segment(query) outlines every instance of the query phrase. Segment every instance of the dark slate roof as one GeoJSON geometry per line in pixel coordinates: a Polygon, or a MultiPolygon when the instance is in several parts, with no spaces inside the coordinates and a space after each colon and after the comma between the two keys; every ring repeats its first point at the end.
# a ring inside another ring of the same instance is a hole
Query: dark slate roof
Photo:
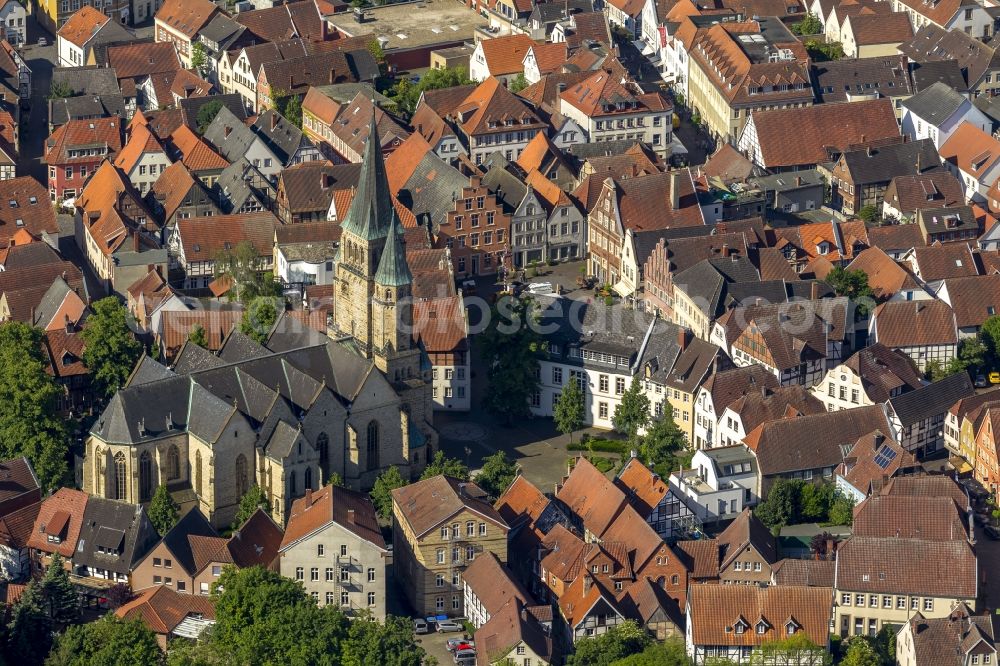
{"type": "Polygon", "coordinates": [[[179,101],[179,107],[182,113],[183,122],[193,129],[197,129],[197,115],[202,106],[210,102],[218,101],[238,119],[242,121],[248,117],[241,97],[237,92],[230,94],[218,94],[206,96],[186,98],[179,101]]]}
{"type": "Polygon", "coordinates": [[[303,143],[310,144],[309,140],[304,136],[303,131],[274,110],[269,109],[261,113],[251,127],[256,134],[261,137],[266,145],[284,165],[288,166],[294,154],[303,143]]]}
{"type": "Polygon", "coordinates": [[[357,49],[343,53],[351,72],[358,81],[373,81],[380,76],[380,70],[379,66],[371,52],[367,49],[357,49]]]}
{"type": "Polygon", "coordinates": [[[73,555],[73,565],[114,571],[119,574],[128,574],[136,563],[156,544],[158,537],[142,506],[92,496],[87,502],[84,512],[77,550],[73,555]]]}
{"type": "MultiPolygon", "coordinates": [[[[706,309],[704,314],[713,319],[725,311],[729,294],[730,283],[748,283],[759,282],[759,274],[751,262],[745,257],[734,255],[726,258],[705,259],[674,275],[673,282],[676,288],[683,290],[695,303],[703,304],[706,309]]],[[[778,303],[786,300],[783,296],[778,303]]]]}
{"type": "Polygon", "coordinates": [[[872,183],[888,182],[897,176],[912,175],[940,167],[940,158],[930,138],[915,141],[847,152],[842,157],[846,164],[856,185],[872,183]]]}
{"type": "Polygon", "coordinates": [[[960,93],[968,93],[968,85],[959,62],[953,59],[933,61],[920,63],[910,62],[910,69],[914,92],[919,92],[936,82],[941,82],[960,93]]]}
{"type": "Polygon", "coordinates": [[[86,95],[48,100],[49,110],[49,121],[52,126],[59,126],[65,124],[71,120],[101,117],[125,117],[125,102],[121,94],[91,96],[86,95]]]}
{"type": "Polygon", "coordinates": [[[469,180],[454,167],[446,163],[429,150],[419,162],[416,168],[401,190],[396,195],[401,203],[413,212],[419,223],[430,227],[432,233],[436,232],[437,227],[449,211],[453,210],[455,199],[461,195],[462,189],[469,185],[469,180]]]}
{"type": "Polygon", "coordinates": [[[943,82],[935,82],[908,99],[902,101],[901,105],[923,120],[936,126],[949,119],[967,99],[943,82]]]}
{"type": "Polygon", "coordinates": [[[351,233],[365,240],[384,238],[392,224],[399,224],[398,215],[393,204],[388,184],[384,156],[381,149],[374,111],[370,119],[368,137],[365,142],[362,171],[360,175],[357,191],[341,224],[345,233],[351,233]]]}
{"type": "Polygon", "coordinates": [[[163,538],[163,542],[174,556],[174,560],[189,574],[193,575],[197,571],[196,562],[192,550],[190,536],[210,537],[218,538],[220,536],[196,507],[185,514],[163,538]]]}
{"type": "Polygon", "coordinates": [[[973,395],[975,391],[967,372],[959,372],[933,383],[905,393],[889,400],[889,405],[904,427],[911,425],[936,415],[942,415],[961,399],[973,395]]]}
{"type": "Polygon", "coordinates": [[[210,143],[230,162],[234,162],[245,156],[258,136],[239,118],[225,107],[220,110],[204,133],[203,138],[210,143]]]}
{"type": "Polygon", "coordinates": [[[78,67],[56,67],[52,73],[52,84],[61,83],[69,86],[74,95],[120,95],[121,91],[114,68],[88,66],[78,67]]]}
{"type": "Polygon", "coordinates": [[[498,200],[502,203],[509,213],[516,211],[527,193],[527,185],[511,171],[505,158],[496,154],[500,159],[495,160],[481,180],[481,184],[485,186],[491,193],[495,194],[498,200]]]}
{"type": "Polygon", "coordinates": [[[412,283],[413,277],[406,259],[402,224],[390,224],[386,242],[386,246],[381,257],[375,277],[375,281],[377,285],[397,287],[412,283]]]}
{"type": "Polygon", "coordinates": [[[140,385],[175,376],[174,372],[165,366],[144,354],[130,375],[125,386],[140,385]]]}
{"type": "Polygon", "coordinates": [[[1000,122],[1000,99],[983,95],[972,100],[977,109],[978,109],[989,117],[993,123],[994,129],[1000,122]]]}
{"type": "Polygon", "coordinates": [[[911,93],[911,85],[905,61],[897,57],[878,56],[858,59],[843,59],[838,61],[815,63],[811,68],[811,76],[817,101],[823,103],[848,102],[848,95],[879,93],[886,96],[901,97],[911,93]]]}
{"type": "Polygon", "coordinates": [[[247,28],[223,13],[220,12],[215,14],[209,22],[198,33],[199,37],[203,37],[208,40],[217,44],[223,45],[242,34],[247,28]]]}
{"type": "Polygon", "coordinates": [[[569,14],[573,14],[581,12],[593,12],[593,3],[589,0],[570,0],[567,2],[548,2],[535,4],[529,19],[531,21],[537,21],[543,23],[548,23],[557,22],[565,18],[568,7],[569,14]]]}
{"type": "Polygon", "coordinates": [[[238,211],[250,198],[255,198],[267,209],[268,200],[273,201],[276,193],[272,184],[264,175],[245,158],[241,157],[224,169],[213,187],[213,193],[222,203],[221,207],[224,213],[230,213],[238,211]]]}

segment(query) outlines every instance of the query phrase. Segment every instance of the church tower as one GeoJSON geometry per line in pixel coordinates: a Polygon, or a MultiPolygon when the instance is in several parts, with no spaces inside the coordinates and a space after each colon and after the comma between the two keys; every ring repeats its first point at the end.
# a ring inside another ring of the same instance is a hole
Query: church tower
{"type": "Polygon", "coordinates": [[[406,260],[402,226],[394,212],[375,279],[375,289],[371,309],[374,359],[377,366],[389,380],[398,383],[406,380],[420,378],[420,348],[413,342],[412,293],[412,275],[406,260]]]}
{"type": "Polygon", "coordinates": [[[374,116],[372,116],[358,186],[342,225],[342,234],[336,258],[336,294],[335,325],[339,331],[353,337],[359,352],[368,359],[373,357],[373,325],[371,307],[375,293],[375,276],[381,262],[390,228],[393,224],[399,224],[389,189],[374,116]]]}

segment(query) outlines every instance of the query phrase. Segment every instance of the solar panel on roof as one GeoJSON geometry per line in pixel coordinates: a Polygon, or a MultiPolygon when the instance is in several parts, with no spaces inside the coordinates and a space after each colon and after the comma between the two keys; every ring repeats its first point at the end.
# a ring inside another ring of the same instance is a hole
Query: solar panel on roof
{"type": "Polygon", "coordinates": [[[883,446],[875,457],[874,461],[881,469],[885,470],[894,459],[897,454],[895,450],[890,448],[887,446],[883,446]]]}

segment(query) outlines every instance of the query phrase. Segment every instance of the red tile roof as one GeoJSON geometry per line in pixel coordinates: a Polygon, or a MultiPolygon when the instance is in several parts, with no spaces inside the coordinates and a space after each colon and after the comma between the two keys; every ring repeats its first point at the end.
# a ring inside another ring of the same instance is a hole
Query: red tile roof
{"type": "MultiPolygon", "coordinates": [[[[181,69],[181,64],[172,41],[164,42],[141,42],[133,44],[112,46],[108,47],[108,57],[109,67],[113,68],[120,82],[125,79],[137,79],[153,74],[171,72],[175,72],[181,69]]],[[[162,105],[173,101],[159,100],[162,105]]]]}
{"type": "Polygon", "coordinates": [[[971,123],[963,122],[952,134],[939,150],[942,159],[978,180],[984,177],[997,163],[1000,158],[1000,141],[971,123]]]}
{"type": "Polygon", "coordinates": [[[156,22],[161,22],[173,30],[190,39],[194,38],[201,29],[220,11],[218,6],[208,0],[166,0],[156,13],[155,18],[156,22]]]}
{"type": "Polygon", "coordinates": [[[116,610],[115,615],[119,618],[128,620],[139,619],[154,633],[164,635],[171,634],[188,615],[197,615],[210,620],[215,619],[214,604],[209,597],[196,594],[183,594],[163,585],[158,585],[139,592],[138,596],[116,610]]]}
{"type": "Polygon", "coordinates": [[[187,262],[214,261],[216,256],[228,246],[231,248],[244,241],[249,241],[261,256],[271,256],[273,249],[274,230],[279,223],[272,213],[265,212],[192,218],[177,221],[177,228],[184,257],[187,262]]]}
{"type": "Polygon", "coordinates": [[[178,151],[185,166],[193,172],[221,170],[229,166],[229,162],[220,155],[206,142],[185,125],[180,125],[170,136],[170,141],[173,147],[178,151]]]}
{"type": "Polygon", "coordinates": [[[537,44],[526,34],[512,34],[484,40],[479,43],[485,57],[488,70],[491,76],[506,76],[524,71],[523,61],[529,49],[537,44]]]}
{"type": "Polygon", "coordinates": [[[328,485],[317,491],[308,491],[305,496],[294,501],[281,544],[279,549],[284,550],[317,531],[334,523],[383,550],[386,546],[381,533],[373,504],[367,495],[339,486],[328,485]]]}
{"type": "Polygon", "coordinates": [[[831,153],[840,153],[851,147],[856,147],[900,136],[892,101],[886,97],[874,100],[860,101],[845,105],[825,104],[808,107],[755,111],[751,116],[760,147],[763,164],[767,169],[824,163],[831,159],[831,153]],[[796,133],[789,135],[787,127],[796,127],[796,133]]]}
{"type": "Polygon", "coordinates": [[[58,235],[58,227],[53,209],[48,200],[48,191],[39,181],[29,176],[21,176],[16,178],[0,181],[0,247],[5,247],[10,244],[11,239],[19,230],[25,230],[36,238],[41,238],[43,234],[58,235]],[[17,204],[12,206],[12,201],[17,204]]]}
{"type": "Polygon", "coordinates": [[[877,341],[891,348],[898,348],[952,344],[958,344],[958,333],[953,310],[948,304],[936,300],[908,301],[896,301],[884,303],[878,306],[874,312],[877,341]]]}
{"type": "Polygon", "coordinates": [[[747,585],[692,585],[688,592],[689,614],[688,619],[690,640],[697,646],[757,646],[764,642],[780,640],[787,636],[786,625],[791,621],[815,644],[825,646],[829,639],[829,624],[831,619],[833,590],[829,588],[785,586],[760,587],[747,585]],[[733,628],[741,621],[747,626],[741,633],[733,628]],[[761,621],[765,622],[764,632],[758,632],[756,625],[761,621]]]}
{"type": "Polygon", "coordinates": [[[467,328],[468,328],[463,300],[460,296],[448,296],[450,297],[422,300],[413,303],[413,337],[421,342],[428,353],[461,351],[468,348],[467,328]]]}
{"type": "Polygon", "coordinates": [[[46,141],[44,162],[51,165],[68,165],[76,161],[91,162],[95,161],[95,156],[84,154],[71,157],[70,150],[82,151],[96,149],[106,150],[109,159],[113,159],[122,146],[122,130],[121,119],[117,117],[81,120],[73,119],[58,127],[46,141]]]}
{"type": "Polygon", "coordinates": [[[111,19],[107,16],[89,5],[85,5],[69,17],[57,33],[58,37],[66,40],[78,47],[83,48],[88,41],[111,19]]]}
{"type": "Polygon", "coordinates": [[[28,541],[29,547],[51,554],[57,552],[65,558],[72,557],[76,547],[83,521],[83,517],[89,496],[81,491],[69,488],[61,488],[44,500],[35,521],[31,536],[28,541]],[[62,539],[59,543],[50,542],[48,537],[58,537],[62,539]]]}

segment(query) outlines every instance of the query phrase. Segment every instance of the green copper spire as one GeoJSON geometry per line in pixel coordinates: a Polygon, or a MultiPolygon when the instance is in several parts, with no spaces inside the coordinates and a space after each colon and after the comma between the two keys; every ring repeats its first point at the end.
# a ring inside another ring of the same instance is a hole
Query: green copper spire
{"type": "Polygon", "coordinates": [[[375,277],[375,283],[384,286],[399,287],[412,283],[412,274],[408,266],[405,251],[405,245],[401,224],[393,210],[385,247],[375,277]]]}
{"type": "Polygon", "coordinates": [[[361,172],[358,187],[342,226],[343,230],[369,241],[386,237],[394,213],[392,199],[387,180],[385,165],[375,119],[375,109],[373,104],[369,132],[365,147],[361,172]]]}

